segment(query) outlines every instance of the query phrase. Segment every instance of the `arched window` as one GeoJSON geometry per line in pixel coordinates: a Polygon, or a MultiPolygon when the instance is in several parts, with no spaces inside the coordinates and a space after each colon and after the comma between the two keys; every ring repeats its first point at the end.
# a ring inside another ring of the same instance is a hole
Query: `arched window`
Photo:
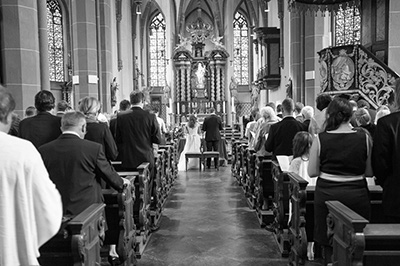
{"type": "Polygon", "coordinates": [[[354,6],[355,7],[346,7],[344,10],[341,6],[336,13],[334,18],[335,28],[334,26],[335,44],[337,46],[353,44],[360,44],[360,39],[361,17],[360,12],[358,8],[354,6]]]}
{"type": "Polygon", "coordinates": [[[150,25],[149,32],[149,39],[150,61],[150,86],[154,87],[157,86],[161,87],[165,86],[166,72],[166,26],[165,21],[161,13],[160,13],[154,17],[150,25]]]}
{"type": "Polygon", "coordinates": [[[49,67],[49,71],[50,81],[63,82],[65,81],[64,74],[64,48],[62,15],[61,8],[57,0],[47,0],[47,25],[48,39],[49,67]]]}
{"type": "Polygon", "coordinates": [[[234,70],[234,74],[235,78],[240,85],[245,85],[249,84],[249,32],[248,23],[246,19],[243,15],[238,12],[236,12],[233,23],[234,43],[233,60],[234,70]]]}

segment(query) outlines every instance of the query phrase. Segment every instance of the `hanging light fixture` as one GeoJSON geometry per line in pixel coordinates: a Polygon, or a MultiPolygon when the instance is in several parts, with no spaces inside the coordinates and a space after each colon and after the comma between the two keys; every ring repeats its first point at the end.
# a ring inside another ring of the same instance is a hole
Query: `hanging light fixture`
{"type": "Polygon", "coordinates": [[[141,15],[141,1],[135,1],[136,5],[136,13],[137,15],[141,15]]]}
{"type": "Polygon", "coordinates": [[[265,7],[264,12],[267,12],[265,13],[269,12],[269,8],[268,1],[265,1],[265,7]]]}

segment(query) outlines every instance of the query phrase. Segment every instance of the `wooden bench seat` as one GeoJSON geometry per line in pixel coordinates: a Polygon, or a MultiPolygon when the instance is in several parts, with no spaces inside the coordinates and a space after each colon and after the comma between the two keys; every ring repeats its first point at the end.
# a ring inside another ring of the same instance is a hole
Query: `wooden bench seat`
{"type": "Polygon", "coordinates": [[[339,201],[329,201],[326,203],[329,210],[327,222],[328,228],[328,235],[332,241],[333,251],[332,261],[333,259],[333,265],[349,266],[352,265],[380,265],[384,266],[389,265],[398,265],[400,260],[400,224],[371,224],[365,219],[339,201]]]}
{"type": "MultiPolygon", "coordinates": [[[[133,208],[135,200],[135,187],[134,183],[136,176],[134,173],[128,173],[128,171],[124,177],[132,182],[129,186],[125,185],[123,191],[119,192],[112,189],[103,189],[102,191],[106,208],[107,229],[104,244],[109,245],[116,245],[116,250],[119,257],[120,265],[125,265],[127,266],[136,264],[136,252],[137,248],[136,233],[136,227],[134,219],[133,208]]],[[[108,257],[108,248],[101,256],[108,257]]]]}
{"type": "MultiPolygon", "coordinates": [[[[204,166],[207,158],[217,158],[215,159],[219,160],[219,152],[217,151],[206,151],[202,152],[189,152],[185,153],[185,167],[187,172],[187,167],[188,159],[190,158],[194,158],[194,159],[198,158],[199,160],[199,171],[201,171],[202,165],[204,162],[204,166]]],[[[219,170],[219,162],[217,165],[217,170],[219,170]]]]}
{"type": "Polygon", "coordinates": [[[38,258],[40,265],[47,266],[65,266],[80,265],[84,266],[99,265],[101,262],[100,249],[103,244],[103,241],[105,237],[105,204],[93,204],[71,220],[67,220],[63,222],[61,228],[57,234],[39,249],[40,257],[38,258]]]}
{"type": "MultiPolygon", "coordinates": [[[[307,243],[313,241],[314,227],[314,200],[315,186],[309,186],[307,181],[295,173],[287,173],[290,180],[289,191],[289,195],[292,206],[291,219],[289,223],[289,231],[290,249],[289,260],[292,265],[303,265],[307,259],[307,243]]],[[[371,221],[374,223],[380,223],[384,217],[382,207],[382,188],[378,185],[369,185],[368,188],[370,192],[371,210],[371,221]]],[[[315,258],[320,258],[322,255],[322,251],[315,242],[315,258]]]]}

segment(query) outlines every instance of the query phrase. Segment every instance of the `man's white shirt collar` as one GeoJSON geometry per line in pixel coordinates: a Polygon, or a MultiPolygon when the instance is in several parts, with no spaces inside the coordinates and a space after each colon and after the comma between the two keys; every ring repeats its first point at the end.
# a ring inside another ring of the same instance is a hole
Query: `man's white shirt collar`
{"type": "Polygon", "coordinates": [[[73,131],[65,131],[61,133],[64,134],[72,134],[78,136],[80,139],[80,135],[77,133],[73,131]]]}

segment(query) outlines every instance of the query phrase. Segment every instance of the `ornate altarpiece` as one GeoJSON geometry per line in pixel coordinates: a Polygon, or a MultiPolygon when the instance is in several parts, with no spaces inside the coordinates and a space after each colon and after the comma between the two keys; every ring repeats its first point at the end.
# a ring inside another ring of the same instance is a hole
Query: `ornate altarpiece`
{"type": "Polygon", "coordinates": [[[196,114],[200,120],[204,117],[208,108],[214,107],[217,113],[226,121],[226,108],[227,100],[225,92],[226,88],[226,63],[229,55],[224,47],[220,42],[221,37],[215,38],[211,32],[213,27],[203,22],[199,14],[198,19],[186,28],[192,37],[189,39],[181,37],[180,43],[174,52],[173,58],[175,69],[175,96],[177,121],[180,122],[186,118],[188,114],[196,114]],[[206,45],[206,40],[213,44],[212,50],[205,51],[206,45]],[[189,51],[185,46],[190,43],[193,51],[189,51]]]}

